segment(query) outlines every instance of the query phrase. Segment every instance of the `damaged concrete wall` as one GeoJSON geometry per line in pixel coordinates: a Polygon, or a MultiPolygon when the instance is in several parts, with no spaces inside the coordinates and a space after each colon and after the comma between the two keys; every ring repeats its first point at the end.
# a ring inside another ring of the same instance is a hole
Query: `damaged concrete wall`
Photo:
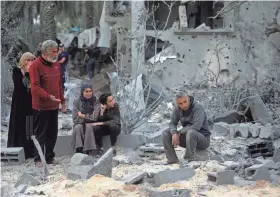
{"type": "Polygon", "coordinates": [[[168,88],[172,88],[184,83],[201,84],[213,85],[236,82],[238,84],[247,84],[245,83],[255,84],[267,78],[273,77],[277,79],[279,74],[276,72],[279,65],[279,51],[278,47],[280,42],[278,33],[267,38],[263,33],[268,21],[272,21],[273,15],[275,12],[275,8],[279,6],[279,2],[247,2],[226,14],[224,18],[224,25],[225,31],[223,35],[219,34],[219,30],[212,30],[214,33],[207,32],[207,33],[192,32],[176,34],[176,25],[163,33],[160,39],[164,41],[168,41],[175,47],[177,58],[165,60],[158,68],[164,70],[162,78],[168,88]]]}

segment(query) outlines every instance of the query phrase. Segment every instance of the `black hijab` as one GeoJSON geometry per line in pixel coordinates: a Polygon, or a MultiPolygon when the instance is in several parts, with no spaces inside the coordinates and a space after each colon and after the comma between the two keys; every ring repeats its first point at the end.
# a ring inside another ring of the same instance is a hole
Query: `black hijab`
{"type": "Polygon", "coordinates": [[[93,90],[91,85],[89,84],[83,84],[81,87],[81,94],[80,98],[82,103],[82,107],[81,112],[83,114],[92,114],[94,110],[94,105],[96,101],[96,98],[93,94],[92,97],[88,99],[83,96],[83,91],[84,93],[85,89],[89,88],[92,90],[93,90]]]}

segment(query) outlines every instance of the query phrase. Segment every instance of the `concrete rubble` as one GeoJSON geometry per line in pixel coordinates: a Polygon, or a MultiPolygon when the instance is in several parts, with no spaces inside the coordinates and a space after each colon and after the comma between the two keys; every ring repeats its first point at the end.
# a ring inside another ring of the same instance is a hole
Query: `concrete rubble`
{"type": "Polygon", "coordinates": [[[213,173],[209,173],[207,174],[208,176],[208,180],[211,181],[212,181],[219,185],[224,184],[234,184],[234,171],[230,170],[224,170],[226,171],[221,171],[213,173]]]}
{"type": "Polygon", "coordinates": [[[130,174],[126,176],[119,180],[120,181],[125,183],[126,184],[135,184],[142,180],[146,175],[148,173],[144,172],[137,172],[130,174]]]}

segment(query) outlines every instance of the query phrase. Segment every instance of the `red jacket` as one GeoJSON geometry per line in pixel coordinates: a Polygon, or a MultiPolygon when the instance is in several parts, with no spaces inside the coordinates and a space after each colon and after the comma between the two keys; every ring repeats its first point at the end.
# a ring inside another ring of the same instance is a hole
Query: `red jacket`
{"type": "Polygon", "coordinates": [[[37,57],[34,61],[30,67],[30,81],[31,85],[32,103],[32,108],[36,110],[52,110],[59,109],[59,103],[51,100],[49,95],[53,95],[57,99],[61,99],[61,104],[65,104],[65,99],[63,95],[62,83],[61,76],[60,65],[58,62],[52,63],[46,61],[41,57],[37,57]]]}

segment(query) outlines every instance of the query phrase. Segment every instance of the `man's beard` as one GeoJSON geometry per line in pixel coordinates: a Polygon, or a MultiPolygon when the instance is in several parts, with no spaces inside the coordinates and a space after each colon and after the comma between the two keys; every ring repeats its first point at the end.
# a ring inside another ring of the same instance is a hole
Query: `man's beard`
{"type": "Polygon", "coordinates": [[[55,63],[57,61],[57,57],[53,58],[49,57],[47,59],[48,62],[55,63]]]}

